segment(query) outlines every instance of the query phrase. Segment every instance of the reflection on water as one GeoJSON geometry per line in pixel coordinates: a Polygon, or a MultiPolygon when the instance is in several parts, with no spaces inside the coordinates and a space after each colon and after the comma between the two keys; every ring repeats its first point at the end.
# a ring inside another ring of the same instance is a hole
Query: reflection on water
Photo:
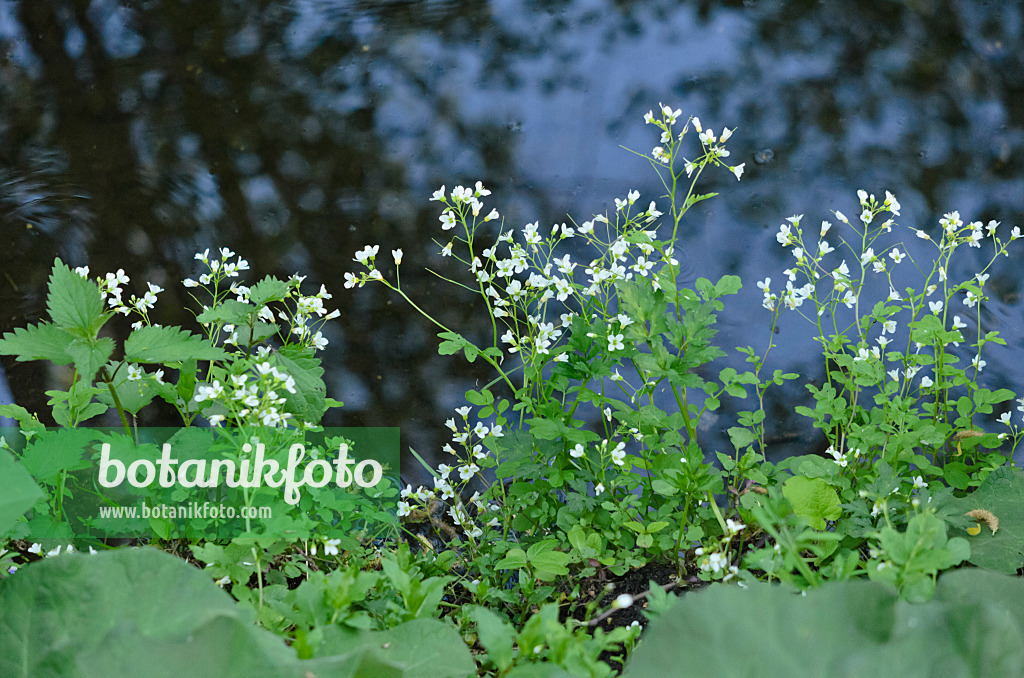
{"type": "MultiPolygon", "coordinates": [[[[54,255],[97,272],[122,268],[165,287],[157,322],[182,323],[186,294],[175,282],[192,273],[192,252],[225,244],[251,260],[254,276],[301,272],[332,290],[344,313],[326,354],[329,388],[348,405],[330,425],[403,425],[406,443],[429,455],[443,443],[443,423],[467,386],[489,377],[475,366],[438,358],[432,330],[374,288],[352,294],[341,287],[352,253],[369,242],[406,251],[402,282],[448,326],[472,327],[481,320],[479,307],[416,270],[428,266],[459,276],[436,254],[437,218],[427,198],[438,185],[483,179],[508,226],[585,219],[634,187],[651,200],[663,193],[647,166],[618,146],[647,151],[654,141],[640,116],[661,100],[716,126],[739,126],[730,147],[748,163],[743,183],[715,175],[703,188],[722,193],[691,214],[682,244],[689,277],[740,274],[748,284],[723,317],[722,346],[765,345],[765,318],[754,283],[787,267],[787,255],[773,239],[778,222],[796,212],[821,220],[830,208],[853,212],[855,189],[892,190],[903,204],[903,223],[932,229],[943,212],[958,208],[965,218],[1024,224],[1022,15],[1019,3],[924,0],[912,2],[688,3],[536,0],[532,2],[418,2],[106,0],[0,0],[0,331],[35,320],[43,310],[46,274],[54,255]]],[[[984,317],[1011,345],[988,358],[985,385],[1023,387],[1020,254],[992,271],[993,298],[984,317]]],[[[819,370],[803,322],[794,316],[781,326],[776,364],[814,375],[819,370]]],[[[41,411],[47,375],[40,366],[5,363],[18,402],[41,411]]],[[[803,427],[787,415],[798,388],[770,408],[780,441],[803,427]]]]}

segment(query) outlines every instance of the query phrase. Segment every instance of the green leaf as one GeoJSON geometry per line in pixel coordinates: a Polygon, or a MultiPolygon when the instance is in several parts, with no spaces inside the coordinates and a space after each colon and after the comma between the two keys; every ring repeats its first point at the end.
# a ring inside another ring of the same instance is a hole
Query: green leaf
{"type": "Polygon", "coordinates": [[[341,652],[341,656],[321,658],[296,663],[293,676],[321,676],[328,678],[353,676],[353,678],[385,678],[392,676],[403,678],[465,678],[476,673],[476,664],[460,635],[450,624],[434,619],[415,619],[383,631],[366,631],[344,632],[337,626],[328,627],[320,652],[341,652]],[[353,665],[360,667],[355,673],[342,673],[342,669],[352,670],[353,665]]]}
{"type": "Polygon", "coordinates": [[[504,558],[494,566],[498,569],[518,569],[526,567],[527,561],[527,554],[521,549],[517,547],[509,550],[506,554],[504,558]]]}
{"type": "Polygon", "coordinates": [[[737,451],[741,451],[756,442],[756,437],[749,429],[741,427],[732,427],[728,429],[728,433],[733,444],[737,451]]]}
{"type": "Polygon", "coordinates": [[[471,343],[463,336],[454,332],[446,331],[438,334],[439,338],[444,339],[438,348],[439,355],[453,355],[463,350],[469,363],[473,363],[480,352],[480,349],[471,343]]]}
{"type": "Polygon", "coordinates": [[[480,643],[486,651],[491,662],[498,668],[499,672],[504,671],[511,665],[514,658],[514,642],[516,635],[516,629],[510,624],[504,621],[496,614],[487,608],[479,606],[472,606],[470,615],[477,625],[477,634],[480,643]]]}
{"type": "Polygon", "coordinates": [[[255,307],[247,303],[234,300],[226,300],[215,307],[206,309],[196,317],[197,321],[204,324],[215,323],[222,323],[238,325],[247,324],[252,314],[256,311],[255,307]]]}
{"type": "Polygon", "coordinates": [[[47,306],[51,318],[57,326],[81,338],[94,338],[104,322],[104,307],[98,286],[93,282],[75,273],[58,258],[54,263],[49,280],[47,306]]]}
{"type": "Polygon", "coordinates": [[[945,573],[939,580],[935,598],[927,603],[901,602],[890,587],[867,581],[835,582],[797,596],[788,588],[753,582],[745,589],[715,583],[698,593],[689,593],[651,623],[623,672],[623,678],[680,675],[679,666],[715,668],[708,676],[828,676],[838,678],[861,676],[942,676],[948,678],[1017,676],[1024,665],[1024,609],[1017,603],[1024,595],[1024,580],[972,568],[945,573]]]}
{"type": "Polygon", "coordinates": [[[1020,501],[1024,493],[1024,470],[1005,466],[992,471],[973,493],[952,502],[962,514],[977,509],[984,509],[995,515],[998,520],[998,529],[994,535],[983,522],[981,532],[976,536],[960,533],[970,544],[970,562],[977,566],[1010,574],[1016,573],[1019,568],[1024,567],[1024,504],[1020,501]]]}
{"type": "Polygon", "coordinates": [[[22,431],[29,430],[42,430],[46,427],[39,421],[37,417],[29,412],[23,407],[13,404],[0,404],[0,417],[10,418],[15,420],[22,431]]]}
{"type": "MultiPolygon", "coordinates": [[[[190,678],[282,678],[302,675],[302,667],[314,668],[301,662],[279,637],[255,626],[253,616],[214,585],[211,577],[182,560],[152,548],[107,551],[96,554],[64,554],[27,566],[15,576],[0,580],[0,626],[5,632],[0,649],[0,675],[13,678],[51,675],[81,678],[108,676],[136,676],[142,678],[179,678],[185,665],[190,678]]],[[[336,670],[317,675],[355,676],[336,670]]]]}
{"type": "Polygon", "coordinates": [[[220,348],[211,345],[208,340],[175,327],[144,326],[132,332],[125,342],[125,358],[126,362],[149,363],[167,363],[191,360],[220,360],[228,357],[227,353],[220,348]]]}
{"type": "Polygon", "coordinates": [[[23,328],[18,328],[11,332],[5,333],[0,341],[0,354],[7,355],[14,355],[18,361],[49,360],[58,365],[65,365],[70,363],[74,360],[67,352],[68,347],[76,339],[73,335],[50,323],[41,323],[23,328]]]}
{"type": "MultiPolygon", "coordinates": [[[[153,400],[162,390],[161,385],[157,384],[153,378],[149,377],[135,380],[123,380],[114,387],[121,404],[125,411],[136,414],[153,400]]],[[[114,402],[107,387],[97,394],[97,400],[113,408],[114,402]]],[[[169,393],[173,393],[173,386],[164,384],[169,393]]]]}
{"type": "Polygon", "coordinates": [[[0,535],[5,534],[20,516],[30,509],[43,494],[29,473],[5,450],[0,449],[0,535]]]}
{"type": "Polygon", "coordinates": [[[275,354],[280,369],[294,378],[297,393],[293,394],[285,391],[283,395],[287,398],[289,411],[304,421],[319,422],[327,408],[325,399],[326,387],[322,378],[324,372],[319,358],[315,357],[313,350],[308,348],[302,349],[292,346],[285,346],[275,354]]]}
{"type": "Polygon", "coordinates": [[[731,295],[739,292],[742,287],[742,282],[740,276],[730,275],[723,276],[716,284],[714,288],[717,296],[731,295]]]}
{"type": "Polygon", "coordinates": [[[67,347],[67,353],[73,360],[77,372],[84,384],[92,384],[99,369],[107,363],[114,350],[114,341],[106,336],[93,341],[79,340],[74,341],[67,347]]]}
{"type": "Polygon", "coordinates": [[[267,276],[250,288],[248,297],[250,302],[257,308],[263,306],[272,301],[279,301],[284,299],[288,295],[289,287],[287,283],[271,276],[267,276]]]}
{"type": "Polygon", "coordinates": [[[54,483],[61,471],[87,468],[92,462],[83,459],[87,445],[98,439],[100,434],[87,428],[64,428],[41,432],[26,446],[21,463],[38,483],[54,483]]]}
{"type": "Polygon", "coordinates": [[[841,515],[840,501],[835,489],[820,478],[809,478],[802,476],[795,476],[788,479],[783,485],[783,494],[793,507],[795,513],[800,516],[806,518],[811,526],[817,529],[824,529],[826,520],[837,520],[841,515]]]}
{"type": "Polygon", "coordinates": [[[570,560],[569,554],[563,552],[550,550],[546,550],[534,554],[528,553],[529,560],[535,571],[536,578],[546,581],[552,580],[559,576],[567,575],[569,571],[567,567],[570,560]]]}

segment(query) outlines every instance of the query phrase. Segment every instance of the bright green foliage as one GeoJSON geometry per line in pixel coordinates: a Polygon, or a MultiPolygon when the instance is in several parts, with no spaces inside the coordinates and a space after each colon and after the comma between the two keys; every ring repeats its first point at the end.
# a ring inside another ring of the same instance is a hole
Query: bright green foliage
{"type": "Polygon", "coordinates": [[[989,474],[975,492],[953,502],[961,513],[981,509],[991,512],[998,521],[998,528],[994,533],[988,525],[981,521],[981,531],[976,535],[961,534],[970,544],[970,562],[978,566],[1014,575],[1024,564],[1024,501],[1024,472],[1017,468],[1002,467],[989,474]]]}
{"type": "Polygon", "coordinates": [[[934,599],[925,604],[905,603],[888,587],[864,581],[836,583],[802,596],[782,587],[752,582],[747,590],[714,584],[706,591],[685,595],[667,612],[652,622],[623,674],[627,678],[681,675],[757,676],[826,676],[837,678],[868,676],[945,677],[1004,677],[1024,673],[1024,614],[1018,602],[1024,594],[1024,580],[982,571],[965,569],[942,576],[934,599]]]}
{"type": "Polygon", "coordinates": [[[42,492],[31,476],[21,464],[14,460],[6,450],[0,449],[0,534],[6,534],[14,525],[16,519],[22,515],[42,497],[42,492]]]}
{"type": "Polygon", "coordinates": [[[193,359],[198,360],[220,360],[228,357],[223,349],[213,346],[206,340],[178,328],[168,327],[146,326],[135,330],[125,341],[125,360],[132,362],[159,364],[179,362],[193,359]]]}
{"type": "Polygon", "coordinates": [[[252,616],[216,587],[205,574],[176,558],[149,548],[88,555],[67,555],[42,562],[0,583],[0,625],[5,635],[0,647],[0,674],[12,678],[58,675],[69,678],[129,675],[139,678],[178,677],[185,666],[189,676],[214,678],[293,677],[316,675],[361,678],[396,676],[404,678],[460,678],[473,671],[473,663],[466,646],[450,626],[432,619],[419,619],[386,631],[352,636],[332,636],[317,659],[304,662],[274,634],[254,626],[252,616]]]}
{"type": "MultiPolygon", "coordinates": [[[[586,222],[505,229],[482,183],[433,193],[441,212],[441,253],[469,269],[457,287],[474,292],[490,324],[482,336],[446,327],[410,297],[400,283],[401,250],[391,251],[394,270],[374,244],[354,256],[365,271],[345,274],[345,288],[382,284],[439,327],[439,354],[487,364],[494,379],[475,385],[447,423],[453,438],[427,487],[403,489],[398,509],[408,540],[370,542],[365,521],[394,518],[340,493],[311,491],[263,525],[304,541],[266,540],[252,522],[240,538],[189,545],[203,572],[148,560],[152,555],[74,556],[27,564],[44,553],[41,543],[0,554],[0,568],[28,566],[0,584],[0,622],[20,653],[10,675],[42,675],[70,661],[66,647],[82,648],[81,676],[137,668],[136,676],[161,675],[189,636],[188,649],[229,677],[241,652],[241,675],[407,676],[606,677],[614,670],[601,653],[631,651],[641,628],[601,629],[611,615],[638,602],[632,593],[618,593],[610,609],[604,583],[651,563],[673,566],[680,580],[717,582],[672,608],[666,586],[641,594],[654,621],[628,675],[1021,675],[1024,671],[1021,612],[1005,604],[1020,597],[1020,581],[982,572],[947,572],[966,562],[1011,573],[1024,565],[1023,477],[1010,460],[1024,433],[1014,392],[980,387],[986,347],[1006,341],[983,327],[989,270],[1021,233],[945,215],[936,229],[910,228],[936,255],[901,265],[923,273],[917,290],[895,268],[919,250],[898,239],[899,201],[858,191],[857,218],[806,227],[802,215],[788,218],[775,238],[795,256],[781,283],[759,282],[770,327],[766,349],[736,347],[748,370],[712,365],[726,353],[715,344],[717,316],[744,286],[736,275],[685,284],[675,251],[688,208],[715,195],[694,190],[705,168],[724,167],[741,179],[745,165],[727,166],[727,138],[665,105],[645,116],[661,143],[644,156],[662,181],[661,205],[632,191],[586,222]],[[804,313],[821,348],[821,372],[804,374],[808,399],[794,407],[827,440],[825,452],[770,462],[768,391],[801,376],[768,367],[781,311],[804,313]],[[121,632],[144,640],[102,655],[94,638],[55,641],[58,615],[73,625],[89,614],[99,634],[115,645],[121,632]],[[954,281],[953,252],[984,245],[992,259],[975,275],[954,281]],[[729,433],[725,450],[710,449],[704,432],[711,426],[729,433]],[[289,641],[290,650],[248,624],[253,620],[289,641]],[[229,590],[237,605],[225,608],[210,579],[229,590]],[[92,562],[113,571],[110,591],[92,562]],[[111,627],[112,611],[124,609],[126,623],[111,627]],[[164,660],[140,665],[137,654],[164,660]],[[719,408],[736,416],[715,422],[719,408]]],[[[92,281],[56,260],[51,274],[47,321],[5,334],[0,353],[75,366],[72,384],[46,392],[61,433],[39,432],[13,462],[0,452],[0,528],[13,521],[11,535],[69,536],[64,499],[90,493],[74,472],[94,457],[78,425],[113,407],[126,432],[102,438],[124,459],[136,453],[129,419],[158,397],[176,408],[186,426],[176,440],[183,450],[240,460],[240,445],[195,424],[200,418],[248,436],[265,426],[280,446],[303,438],[337,402],[327,396],[320,359],[328,293],[301,294],[301,278],[265,278],[249,288],[231,283],[249,264],[225,248],[217,261],[204,252],[196,293],[198,333],[154,325],[148,316],[160,287],[122,302],[123,270],[92,281]],[[122,349],[99,332],[112,313],[138,316],[122,349]]],[[[170,521],[150,518],[143,532],[180,553],[170,521]]],[[[41,426],[27,411],[1,406],[28,434],[41,426]]],[[[197,520],[186,537],[213,537],[217,525],[197,520]]],[[[248,507],[267,498],[250,491],[248,507]]]]}
{"type": "Polygon", "coordinates": [[[809,478],[802,476],[795,476],[785,481],[783,485],[783,494],[792,506],[795,513],[807,519],[810,525],[817,529],[824,529],[826,521],[834,521],[841,516],[840,502],[835,490],[821,478],[809,478]]]}
{"type": "Polygon", "coordinates": [[[46,560],[0,582],[0,625],[5,640],[0,644],[0,674],[12,678],[32,678],[43,675],[58,675],[70,678],[127,675],[149,678],[180,676],[183,665],[189,667],[189,676],[217,678],[298,675],[294,654],[275,636],[252,625],[252,618],[215,587],[208,577],[179,559],[152,549],[114,551],[95,555],[68,555],[46,560]]]}
{"type": "Polygon", "coordinates": [[[935,578],[938,573],[959,564],[970,556],[970,548],[966,540],[959,537],[947,539],[947,524],[933,514],[920,512],[911,518],[904,532],[900,532],[889,526],[882,527],[877,536],[878,557],[869,561],[866,567],[869,576],[872,580],[884,582],[896,587],[904,599],[914,602],[924,602],[932,597],[935,578]]]}
{"type": "Polygon", "coordinates": [[[94,339],[107,318],[100,292],[96,285],[74,272],[58,258],[55,262],[49,280],[47,302],[48,311],[55,325],[81,339],[94,339]]]}

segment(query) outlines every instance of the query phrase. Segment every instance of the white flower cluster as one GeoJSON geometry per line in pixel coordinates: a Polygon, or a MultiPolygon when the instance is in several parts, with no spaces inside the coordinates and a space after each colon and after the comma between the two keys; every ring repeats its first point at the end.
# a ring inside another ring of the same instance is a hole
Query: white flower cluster
{"type": "Polygon", "coordinates": [[[704,154],[692,162],[683,158],[684,168],[688,178],[692,175],[694,170],[707,164],[724,165],[740,180],[744,172],[745,162],[735,166],[728,165],[721,160],[730,156],[730,152],[723,146],[736,130],[726,128],[717,136],[711,128],[704,129],[699,118],[691,117],[684,125],[681,131],[675,134],[673,127],[681,115],[681,111],[659,103],[659,117],[655,117],[654,110],[649,111],[644,117],[645,124],[653,124],[662,130],[660,144],[652,149],[651,156],[654,160],[663,165],[672,166],[678,146],[685,136],[691,123],[698,134],[704,154]]]}
{"type": "Polygon", "coordinates": [[[235,362],[235,368],[242,368],[248,371],[232,374],[224,384],[217,379],[197,387],[194,399],[196,403],[217,403],[221,406],[208,416],[210,423],[216,427],[229,418],[234,423],[255,422],[268,427],[284,427],[293,414],[281,411],[288,398],[282,395],[283,390],[293,394],[297,393],[294,378],[280,370],[269,362],[270,347],[260,347],[251,367],[244,361],[235,362]]]}
{"type": "MultiPolygon", "coordinates": [[[[102,299],[115,313],[120,313],[126,316],[134,312],[140,314],[143,319],[132,324],[132,329],[137,329],[146,324],[150,324],[148,317],[148,311],[154,308],[158,294],[164,290],[155,284],[147,282],[147,290],[141,298],[132,295],[126,304],[122,298],[123,290],[121,286],[131,281],[122,268],[115,273],[109,272],[102,278],[97,279],[102,299]]],[[[89,266],[75,268],[75,272],[84,278],[88,278],[89,272],[89,266]]]]}
{"type": "Polygon", "coordinates": [[[455,410],[463,422],[457,423],[454,417],[447,420],[446,425],[452,432],[452,443],[446,443],[442,449],[457,458],[457,465],[440,464],[433,480],[433,489],[421,486],[414,490],[410,485],[401,490],[398,505],[398,516],[410,515],[414,504],[427,505],[432,501],[438,499],[449,503],[448,514],[451,519],[470,539],[476,539],[483,535],[483,527],[496,527],[499,523],[497,515],[499,508],[496,504],[486,505],[478,491],[468,501],[476,508],[475,517],[470,514],[461,500],[459,490],[481,473],[481,464],[489,455],[484,446],[485,440],[504,437],[502,425],[489,425],[479,421],[471,427],[469,423],[470,406],[463,406],[455,410]],[[460,450],[452,446],[453,442],[460,450]],[[492,514],[488,520],[487,514],[492,514]]]}
{"type": "MultiPolygon", "coordinates": [[[[288,298],[294,299],[294,311],[287,307],[279,309],[276,314],[268,304],[258,309],[258,319],[271,324],[281,321],[287,333],[297,336],[301,344],[319,350],[326,348],[328,341],[319,328],[327,321],[339,317],[341,312],[336,309],[328,312],[323,302],[332,298],[323,284],[315,295],[308,296],[301,293],[301,285],[306,277],[295,274],[288,281],[288,298]]],[[[227,260],[236,254],[226,247],[219,249],[222,260],[210,259],[208,249],[201,253],[197,253],[194,258],[206,265],[209,271],[199,276],[198,281],[189,278],[184,280],[183,285],[190,288],[205,287],[210,293],[216,303],[220,303],[226,294],[234,295],[237,302],[249,305],[251,288],[232,280],[226,291],[221,289],[221,283],[230,278],[238,277],[240,272],[249,270],[249,263],[240,257],[234,263],[227,260]]],[[[205,326],[215,340],[223,332],[225,345],[237,346],[244,337],[233,324],[218,325],[207,322],[205,326]]],[[[209,310],[204,304],[203,310],[209,310]]]]}

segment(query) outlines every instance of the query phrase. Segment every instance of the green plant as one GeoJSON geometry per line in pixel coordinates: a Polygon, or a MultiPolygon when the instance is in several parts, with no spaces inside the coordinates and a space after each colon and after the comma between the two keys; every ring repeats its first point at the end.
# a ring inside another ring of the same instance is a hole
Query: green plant
{"type": "MultiPolygon", "coordinates": [[[[732,635],[751,624],[750,602],[772,610],[789,625],[870,644],[871,654],[836,656],[776,639],[759,670],[843,675],[882,663],[973,670],[983,648],[997,648],[1010,674],[1020,649],[985,620],[1006,617],[998,602],[1013,586],[979,573],[948,572],[967,563],[1012,574],[1024,565],[1024,515],[1017,506],[1024,475],[1011,461],[1024,432],[1013,420],[1012,391],[979,387],[983,348],[1003,340],[980,327],[988,275],[1020,230],[1002,240],[997,223],[964,225],[956,212],[945,215],[936,234],[912,230],[937,248],[933,262],[893,235],[901,205],[859,192],[860,217],[808,231],[792,216],[776,237],[796,255],[783,290],[759,282],[772,329],[765,351],[737,347],[750,369],[712,368],[725,353],[714,344],[716,317],[742,285],[734,275],[681,286],[675,252],[686,211],[714,194],[697,194],[696,181],[709,166],[725,166],[740,180],[745,165],[728,166],[730,129],[716,135],[695,117],[678,126],[680,111],[662,105],[644,118],[661,136],[646,158],[660,177],[666,202],[640,207],[636,190],[615,201],[615,211],[586,221],[504,230],[481,182],[432,196],[442,204],[440,253],[468,267],[469,281],[448,280],[478,299],[490,327],[481,341],[442,325],[401,286],[402,250],[392,250],[393,276],[377,260],[379,245],[356,253],[361,272],[346,274],[346,288],[382,283],[439,327],[439,353],[487,362],[495,378],[471,391],[448,423],[450,463],[427,467],[433,487],[383,489],[369,496],[304,489],[275,520],[246,522],[242,536],[216,540],[223,521],[198,519],[181,536],[161,517],[140,523],[142,538],[205,566],[201,575],[149,549],[92,556],[72,553],[69,505],[93,491],[77,469],[91,467],[103,454],[155,456],[159,441],[133,424],[139,411],[158,397],[175,406],[185,426],[171,440],[198,458],[244,462],[262,441],[278,455],[300,440],[323,468],[360,442],[318,430],[326,408],[341,404],[327,397],[318,357],[329,294],[302,295],[302,278],[265,278],[251,288],[229,281],[249,266],[229,251],[197,254],[205,273],[185,285],[210,298],[196,314],[202,336],[150,322],[159,287],[122,303],[123,270],[96,281],[55,261],[47,301],[50,319],[0,338],[0,352],[75,367],[70,387],[50,392],[57,432],[17,405],[0,409],[20,422],[20,435],[0,442],[0,529],[11,539],[0,553],[0,616],[8,629],[52,586],[82,587],[109,604],[97,613],[97,628],[108,630],[115,608],[172,657],[181,638],[199,634],[210,662],[252,650],[277,675],[301,670],[346,675],[609,676],[638,641],[640,621],[605,630],[612,614],[635,614],[640,600],[655,629],[627,667],[634,676],[669,670],[681,661],[710,672],[751,670],[735,642],[754,647],[765,638],[732,635]],[[771,367],[781,312],[805,313],[822,349],[824,376],[804,375],[812,402],[795,407],[826,438],[825,452],[769,461],[765,406],[769,391],[801,376],[771,367]],[[940,653],[900,624],[921,613],[932,636],[950,638],[953,614],[974,620],[983,639],[940,653]],[[751,403],[727,429],[732,450],[709,450],[700,423],[727,398],[751,403]],[[953,253],[990,242],[994,254],[977,273],[954,283],[953,253]],[[374,501],[397,495],[403,535],[369,529],[366,518],[389,518],[374,501]],[[676,580],[637,595],[616,586],[667,565],[676,580]],[[140,317],[120,348],[103,330],[116,312],[140,317]],[[152,626],[155,608],[202,621],[196,625],[152,626]],[[107,431],[80,426],[113,407],[122,429],[107,431]],[[702,584],[712,589],[672,608],[668,591],[702,584]],[[921,286],[895,289],[908,264],[919,267],[921,286]],[[63,544],[19,541],[45,528],[63,544]],[[716,611],[700,617],[700,637],[689,613],[705,604],[716,611]],[[698,135],[693,161],[683,155],[690,129],[698,135]],[[264,630],[286,637],[293,650],[287,654],[264,630]],[[665,627],[674,638],[670,648],[656,647],[665,627]],[[131,570],[145,568],[154,581],[132,579],[131,570]],[[962,594],[977,589],[980,599],[963,607],[962,594]],[[109,586],[101,580],[103,567],[116,571],[109,586]]],[[[38,635],[17,635],[17,652],[49,667],[68,662],[49,616],[38,635]]],[[[71,597],[50,606],[53,619],[79,618],[82,606],[71,597]]],[[[253,507],[282,491],[245,487],[242,503],[253,507]]],[[[91,662],[104,641],[81,640],[91,662]]],[[[151,506],[162,495],[138,494],[151,506]]]]}

